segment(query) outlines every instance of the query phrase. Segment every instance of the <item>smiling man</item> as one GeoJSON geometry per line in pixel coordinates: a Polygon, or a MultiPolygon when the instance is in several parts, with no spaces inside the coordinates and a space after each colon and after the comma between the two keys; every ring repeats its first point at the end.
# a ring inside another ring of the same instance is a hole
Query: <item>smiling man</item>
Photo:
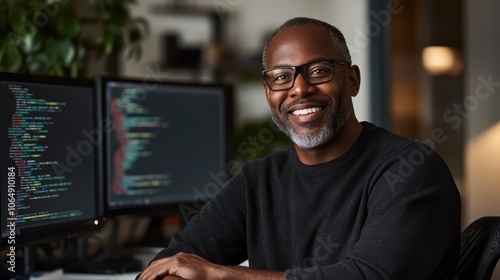
{"type": "Polygon", "coordinates": [[[246,164],[180,233],[176,235],[169,246],[158,254],[146,270],[140,275],[140,279],[408,279],[453,279],[459,252],[460,228],[460,197],[450,172],[440,157],[426,146],[416,141],[395,135],[370,123],[358,121],[353,110],[352,97],[357,95],[360,85],[360,70],[351,60],[344,37],[338,29],[324,22],[307,18],[295,18],[286,22],[273,33],[263,50],[264,86],[273,119],[280,129],[292,139],[294,147],[288,151],[278,152],[246,164]],[[250,268],[236,266],[247,258],[250,268]]]}

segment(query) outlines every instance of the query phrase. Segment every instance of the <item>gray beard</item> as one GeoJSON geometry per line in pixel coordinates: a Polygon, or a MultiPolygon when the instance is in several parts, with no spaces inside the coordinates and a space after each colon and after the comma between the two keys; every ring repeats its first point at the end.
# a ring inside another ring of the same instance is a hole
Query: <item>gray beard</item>
{"type": "MultiPolygon", "coordinates": [[[[331,101],[323,110],[326,110],[326,116],[324,124],[320,132],[315,134],[311,133],[305,133],[301,134],[297,132],[291,124],[286,110],[282,110],[281,117],[279,116],[277,112],[271,111],[271,116],[274,122],[280,130],[284,132],[297,146],[303,149],[310,149],[318,147],[328,142],[336,136],[337,136],[353,112],[352,99],[349,94],[344,94],[341,99],[337,112],[333,110],[331,101]]],[[[304,124],[305,127],[311,127],[315,125],[315,121],[310,123],[304,124]]],[[[305,103],[303,101],[299,103],[305,103]]]]}

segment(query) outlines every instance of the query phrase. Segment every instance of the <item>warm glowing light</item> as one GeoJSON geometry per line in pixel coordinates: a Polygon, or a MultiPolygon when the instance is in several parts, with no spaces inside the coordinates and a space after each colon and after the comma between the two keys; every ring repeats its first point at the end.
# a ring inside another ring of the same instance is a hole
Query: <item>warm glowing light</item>
{"type": "Polygon", "coordinates": [[[425,68],[431,75],[441,75],[448,74],[457,75],[461,74],[463,66],[461,58],[459,52],[455,49],[449,47],[439,46],[430,46],[424,48],[422,54],[422,61],[425,68]]]}

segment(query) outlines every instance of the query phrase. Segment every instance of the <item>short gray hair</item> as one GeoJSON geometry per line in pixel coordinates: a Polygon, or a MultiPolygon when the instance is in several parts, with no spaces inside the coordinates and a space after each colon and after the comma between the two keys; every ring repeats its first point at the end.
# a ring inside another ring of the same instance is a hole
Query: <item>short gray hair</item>
{"type": "Polygon", "coordinates": [[[340,55],[340,59],[344,60],[350,64],[352,63],[350,53],[348,48],[344,37],[341,31],[337,28],[323,21],[315,19],[304,17],[297,17],[289,20],[284,23],[273,32],[266,42],[262,52],[262,65],[264,70],[266,66],[266,60],[267,50],[273,38],[281,31],[289,27],[298,26],[303,26],[308,25],[322,27],[329,33],[332,40],[335,46],[336,50],[340,55]]]}

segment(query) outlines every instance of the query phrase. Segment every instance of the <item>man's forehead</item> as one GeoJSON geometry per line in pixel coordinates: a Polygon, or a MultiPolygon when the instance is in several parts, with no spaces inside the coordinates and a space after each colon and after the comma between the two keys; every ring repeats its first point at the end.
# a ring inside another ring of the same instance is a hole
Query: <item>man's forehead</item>
{"type": "Polygon", "coordinates": [[[279,65],[299,65],[320,58],[336,58],[335,47],[328,32],[324,28],[317,26],[305,25],[303,26],[294,26],[283,29],[273,38],[269,45],[266,56],[266,67],[268,68],[275,67],[279,65]]]}

